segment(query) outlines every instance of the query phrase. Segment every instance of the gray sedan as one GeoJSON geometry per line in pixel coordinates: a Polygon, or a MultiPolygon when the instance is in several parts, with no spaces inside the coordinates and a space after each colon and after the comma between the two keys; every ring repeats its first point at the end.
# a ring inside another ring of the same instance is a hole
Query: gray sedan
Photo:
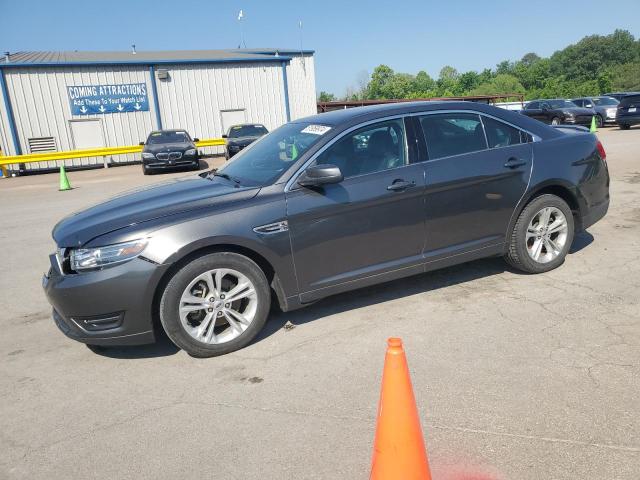
{"type": "Polygon", "coordinates": [[[601,127],[607,124],[615,124],[617,106],[620,102],[618,100],[612,97],[604,96],[600,96],[596,97],[583,97],[570,100],[580,107],[593,108],[596,112],[596,118],[597,126],[601,127]]]}

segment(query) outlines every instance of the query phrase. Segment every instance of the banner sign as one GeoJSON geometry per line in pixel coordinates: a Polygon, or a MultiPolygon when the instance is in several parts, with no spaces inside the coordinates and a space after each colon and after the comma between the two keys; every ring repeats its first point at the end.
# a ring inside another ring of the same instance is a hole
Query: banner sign
{"type": "Polygon", "coordinates": [[[80,115],[120,113],[140,111],[149,111],[149,106],[147,92],[147,87],[145,83],[136,83],[132,84],[102,85],[78,86],[67,86],[72,115],[80,115]]]}

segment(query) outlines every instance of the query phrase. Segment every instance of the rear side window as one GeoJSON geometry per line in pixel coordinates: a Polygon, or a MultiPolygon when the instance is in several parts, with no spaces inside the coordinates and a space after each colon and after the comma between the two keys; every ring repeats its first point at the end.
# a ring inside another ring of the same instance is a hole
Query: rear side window
{"type": "Polygon", "coordinates": [[[527,142],[527,134],[516,128],[496,120],[492,118],[483,116],[482,120],[484,124],[486,134],[489,148],[500,148],[527,142]]]}
{"type": "Polygon", "coordinates": [[[539,106],[539,102],[531,102],[524,108],[529,109],[536,109],[540,108],[539,106]]]}
{"type": "Polygon", "coordinates": [[[434,159],[463,154],[487,149],[483,127],[479,115],[464,113],[448,113],[446,114],[436,114],[420,117],[420,122],[424,135],[430,160],[434,159]]]}
{"type": "Polygon", "coordinates": [[[636,106],[640,106],[640,95],[633,95],[631,96],[623,97],[620,103],[623,107],[626,107],[632,105],[636,106]]]}

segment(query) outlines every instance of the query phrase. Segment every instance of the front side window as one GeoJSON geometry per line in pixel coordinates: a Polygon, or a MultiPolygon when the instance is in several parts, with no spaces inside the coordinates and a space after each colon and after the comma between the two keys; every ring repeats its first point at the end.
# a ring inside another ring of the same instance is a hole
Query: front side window
{"type": "Polygon", "coordinates": [[[610,97],[596,97],[592,100],[594,101],[595,105],[602,106],[614,106],[618,105],[619,101],[614,98],[610,97]]]}
{"type": "Polygon", "coordinates": [[[573,100],[571,101],[576,105],[580,107],[582,107],[584,103],[584,100],[578,99],[573,100]]]}
{"type": "Polygon", "coordinates": [[[492,118],[482,116],[489,148],[497,148],[510,146],[526,142],[526,134],[518,129],[492,118]]]}
{"type": "Polygon", "coordinates": [[[570,108],[574,108],[578,105],[570,101],[561,99],[557,99],[555,100],[550,100],[547,102],[550,107],[550,108],[555,109],[570,108]]]}
{"type": "Polygon", "coordinates": [[[405,132],[403,120],[397,119],[378,123],[364,127],[346,135],[339,140],[325,151],[316,159],[315,164],[331,164],[339,167],[345,178],[376,172],[398,167],[406,164],[405,139],[405,132]]]}
{"type": "Polygon", "coordinates": [[[527,104],[526,109],[530,110],[535,109],[540,109],[539,102],[529,102],[531,103],[527,104]]]}
{"type": "Polygon", "coordinates": [[[439,158],[463,154],[487,149],[483,127],[479,115],[467,113],[448,113],[446,114],[439,114],[427,115],[420,118],[420,122],[423,131],[430,160],[439,158]]]}
{"type": "Polygon", "coordinates": [[[236,155],[217,172],[232,179],[243,186],[260,186],[269,185],[287,170],[299,157],[328,133],[332,127],[323,125],[304,123],[289,123],[280,127],[256,141],[236,155]]]}

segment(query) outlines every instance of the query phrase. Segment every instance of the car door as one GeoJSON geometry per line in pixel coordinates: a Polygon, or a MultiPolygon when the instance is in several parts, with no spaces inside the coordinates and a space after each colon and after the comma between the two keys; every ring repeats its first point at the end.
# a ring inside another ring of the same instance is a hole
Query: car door
{"type": "Polygon", "coordinates": [[[426,239],[425,256],[428,261],[502,245],[513,211],[526,190],[532,167],[531,135],[497,119],[475,113],[454,112],[421,116],[419,122],[425,138],[429,158],[426,164],[426,239]]]}
{"type": "Polygon", "coordinates": [[[404,119],[398,118],[373,123],[349,131],[322,151],[311,164],[334,164],[343,172],[344,180],[340,183],[310,188],[295,186],[286,193],[288,224],[301,300],[305,302],[344,290],[394,277],[422,271],[422,252],[424,245],[424,165],[410,162],[415,157],[416,145],[414,137],[408,142],[404,119]]]}

